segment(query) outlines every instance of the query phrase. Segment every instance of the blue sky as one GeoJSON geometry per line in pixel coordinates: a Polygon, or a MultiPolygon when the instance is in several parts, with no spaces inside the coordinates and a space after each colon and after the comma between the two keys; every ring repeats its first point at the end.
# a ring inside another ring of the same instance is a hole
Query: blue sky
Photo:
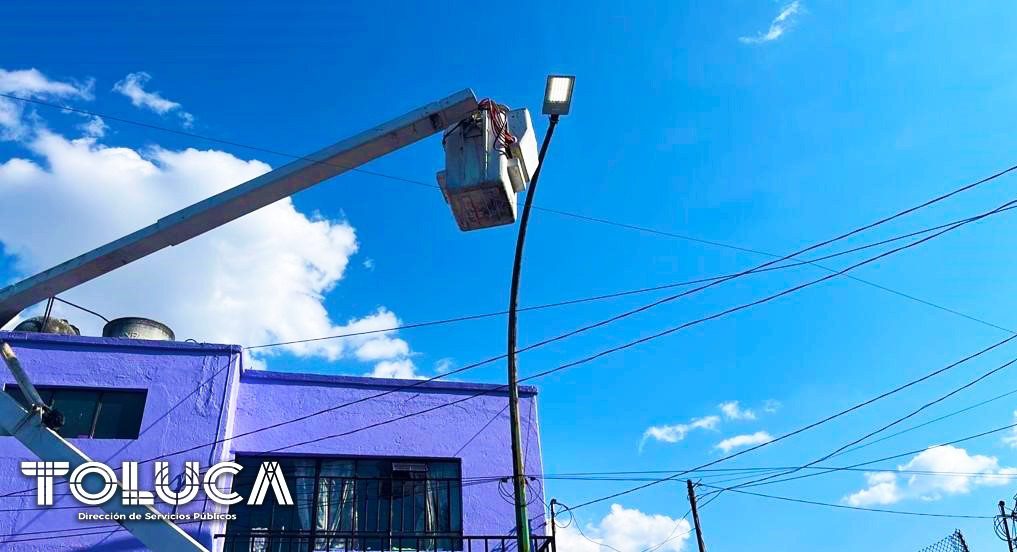
{"type": "MultiPolygon", "coordinates": [[[[340,6],[332,3],[213,5],[207,3],[8,6],[0,46],[0,70],[29,70],[89,90],[88,96],[58,98],[76,106],[182,130],[190,113],[193,132],[285,152],[306,153],[466,86],[506,104],[539,110],[545,74],[577,74],[574,107],[558,128],[544,170],[537,205],[782,254],[907,207],[1013,164],[1012,125],[1017,114],[1013,7],[1004,2],[873,2],[844,4],[802,0],[784,20],[774,20],[791,5],[768,2],[661,3],[626,6],[613,2],[519,3],[504,11],[469,3],[340,6]],[[161,114],[133,104],[113,87],[138,71],[151,75],[144,88],[180,105],[161,114]]],[[[1003,337],[1006,332],[843,278],[542,379],[540,407],[546,473],[681,468],[719,457],[722,439],[764,431],[775,436],[965,356],[1003,337]],[[650,426],[671,426],[720,415],[713,427],[692,430],[678,442],[640,441],[650,426]],[[724,418],[717,405],[730,400],[756,412],[756,420],[724,418]],[[766,401],[779,401],[777,412],[764,412],[766,401]]],[[[435,190],[363,174],[347,174],[294,197],[297,212],[354,228],[358,247],[323,294],[324,314],[337,325],[385,309],[407,323],[503,309],[506,301],[515,226],[464,235],[435,190]]],[[[531,221],[521,302],[530,305],[729,272],[769,260],[752,254],[538,212],[531,221]]],[[[914,551],[960,527],[976,551],[998,546],[989,521],[901,517],[788,504],[728,494],[702,512],[711,549],[855,550],[863,546],[914,551]]],[[[1010,215],[1004,214],[860,269],[858,277],[1014,329],[1010,215]]],[[[745,278],[520,357],[524,376],[825,274],[809,267],[745,278]]],[[[836,422],[732,461],[731,467],[794,465],[812,460],[1015,356],[1011,346],[836,422]]],[[[421,374],[486,358],[503,350],[504,321],[496,319],[399,332],[384,344],[421,374]]],[[[1015,401],[1005,399],[837,459],[852,463],[911,450],[1011,423],[1015,401]]],[[[1014,487],[979,485],[919,493],[901,476],[896,500],[882,507],[941,513],[988,514],[1014,487]]],[[[1010,176],[847,242],[858,244],[984,211],[1012,198],[1010,176]]],[[[93,143],[142,151],[208,148],[278,167],[284,158],[107,121],[109,129],[93,143]]],[[[523,314],[520,341],[529,343],[647,302],[656,294],[523,314]]],[[[443,160],[434,138],[370,164],[373,171],[431,183],[443,160]]],[[[868,485],[862,473],[848,473],[759,488],[771,493],[837,503],[868,485]]],[[[361,373],[372,356],[333,352],[298,357],[285,352],[267,359],[272,368],[361,373]]],[[[678,518],[687,510],[683,485],[669,484],[618,499],[623,507],[678,518]]],[[[914,418],[919,423],[1011,389],[1006,370],[914,418]]],[[[549,495],[574,504],[627,487],[632,482],[548,482],[549,495]]],[[[997,435],[962,445],[969,457],[995,457],[999,468],[1017,465],[1017,452],[997,435]]],[[[68,138],[80,136],[83,117],[40,109],[22,116],[68,138]]],[[[0,141],[0,164],[17,157],[45,166],[54,159],[22,138],[0,141]]],[[[24,274],[12,252],[16,239],[0,237],[8,254],[0,263],[0,276],[9,281],[24,274]]],[[[581,521],[604,533],[610,503],[578,511],[581,521]]],[[[500,363],[471,372],[469,379],[501,382],[504,369],[500,363]]],[[[37,216],[75,221],[75,206],[55,204],[37,216]]],[[[120,207],[109,200],[90,207],[96,217],[121,220],[120,207]]],[[[154,291],[141,287],[123,293],[142,297],[154,291]]]]}

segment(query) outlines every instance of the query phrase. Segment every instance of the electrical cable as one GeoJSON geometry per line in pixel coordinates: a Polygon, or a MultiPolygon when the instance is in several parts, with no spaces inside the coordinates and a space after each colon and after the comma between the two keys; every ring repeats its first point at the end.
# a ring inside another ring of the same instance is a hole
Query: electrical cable
{"type": "Polygon", "coordinates": [[[944,367],[859,403],[822,419],[781,435],[769,441],[755,445],[695,467],[651,482],[584,503],[576,507],[582,507],[632,493],[674,479],[692,471],[703,469],[781,441],[833,420],[854,411],[922,382],[953,368],[965,362],[997,348],[1017,338],[1017,336],[1011,336],[962,359],[944,367]]]}
{"type": "Polygon", "coordinates": [[[913,450],[859,463],[856,463],[846,467],[837,467],[823,468],[819,471],[814,472],[761,483],[759,485],[768,485],[823,475],[836,472],[845,471],[886,461],[919,454],[930,449],[950,446],[1000,432],[1017,428],[1017,423],[1007,425],[987,431],[935,445],[913,450]]]}
{"type": "MultiPolygon", "coordinates": [[[[508,314],[507,310],[497,311],[401,325],[385,328],[280,342],[269,343],[245,347],[246,350],[252,350],[382,333],[496,317],[508,314]]],[[[721,280],[736,275],[737,272],[647,287],[624,290],[598,295],[571,299],[519,308],[519,312],[541,310],[612,299],[721,280]]],[[[925,234],[961,223],[971,222],[974,216],[962,219],[885,239],[807,260],[800,260],[792,263],[764,268],[751,273],[755,274],[810,265],[817,266],[815,263],[925,234]]],[[[887,288],[891,292],[990,327],[1012,333],[1017,332],[977,317],[887,288]]],[[[1017,208],[1017,206],[1011,206],[999,211],[1003,212],[1017,208]]]]}
{"type": "Polygon", "coordinates": [[[109,319],[95,311],[84,307],[61,298],[57,296],[54,296],[53,299],[60,302],[72,307],[76,308],[80,310],[93,315],[103,320],[104,322],[109,323],[110,321],[109,319]]]}
{"type": "Polygon", "coordinates": [[[852,447],[835,455],[835,457],[855,451],[884,441],[938,422],[963,413],[1017,393],[1017,388],[986,400],[974,404],[938,417],[923,423],[912,426],[875,440],[852,447]]]}
{"type": "MultiPolygon", "coordinates": [[[[833,278],[838,275],[892,254],[918,245],[964,225],[999,212],[999,210],[1017,201],[1013,200],[994,210],[988,211],[967,221],[944,229],[922,239],[880,254],[850,266],[833,274],[793,287],[755,301],[731,308],[721,312],[673,327],[661,332],[602,351],[590,356],[520,379],[520,383],[545,376],[569,368],[590,362],[596,359],[675,332],[685,328],[760,304],[804,288],[833,278]]],[[[275,452],[352,434],[371,429],[427,413],[495,392],[504,390],[506,386],[502,385],[492,389],[483,391],[457,400],[378,422],[343,432],[316,438],[276,448],[267,452],[275,452]]],[[[931,377],[1015,339],[1017,335],[1012,336],[997,343],[956,363],[880,396],[863,404],[867,404],[931,377]]],[[[323,413],[377,397],[376,395],[335,406],[318,412],[323,413]]],[[[575,332],[575,331],[523,348],[520,352],[551,341],[560,339],[575,332]]],[[[272,425],[275,427],[306,419],[318,413],[315,413],[272,425]]],[[[733,457],[756,449],[766,444],[762,444],[738,452],[725,458],[733,457]]],[[[441,377],[464,371],[468,366],[439,376],[441,377]]],[[[428,381],[432,381],[438,377],[405,386],[408,388],[428,381]]],[[[263,428],[244,433],[234,438],[264,430],[263,428]]],[[[798,433],[792,433],[775,439],[771,443],[798,433]]],[[[699,468],[706,467],[724,460],[720,459],[699,468]]],[[[606,322],[601,322],[585,327],[590,328],[606,322]]],[[[403,388],[397,388],[383,393],[387,394],[403,388]]],[[[172,456],[180,452],[166,454],[161,457],[172,456]]],[[[800,429],[799,433],[815,425],[800,429]]],[[[860,408],[861,404],[849,410],[860,408]]],[[[843,415],[846,411],[835,416],[843,415]]]]}
{"type": "MultiPolygon", "coordinates": [[[[717,489],[748,495],[784,501],[835,508],[902,515],[943,518],[966,519],[991,519],[995,516],[951,514],[937,514],[933,513],[882,509],[870,508],[821,502],[817,501],[772,495],[765,494],[741,490],[742,489],[717,489]]],[[[703,485],[710,488],[710,485],[703,485]]]]}
{"type": "Polygon", "coordinates": [[[730,488],[737,488],[748,487],[783,476],[792,474],[826,460],[865,440],[918,414],[926,409],[947,399],[960,392],[973,386],[992,375],[1003,370],[1017,362],[1016,357],[989,371],[935,399],[926,403],[904,415],[853,441],[836,449],[836,450],[806,464],[778,474],[771,474],[747,483],[743,483],[730,488]]]}
{"type": "MultiPolygon", "coordinates": [[[[675,332],[685,328],[760,304],[804,288],[833,278],[840,274],[903,250],[913,247],[967,224],[999,212],[1002,209],[1017,201],[1013,200],[996,209],[971,218],[966,221],[941,230],[918,241],[910,243],[880,254],[850,266],[835,273],[782,291],[755,301],[731,308],[721,312],[673,327],[661,332],[635,340],[559,366],[521,379],[520,383],[564,370],[631,347],[675,332]]],[[[698,467],[704,468],[784,439],[870,403],[908,387],[1004,344],[1017,337],[1014,335],[965,359],[878,397],[816,423],[779,437],[771,441],[751,447],[698,467]]],[[[501,386],[460,399],[419,411],[344,432],[312,439],[273,449],[269,453],[284,450],[333,438],[340,437],[392,423],[476,398],[507,387],[501,386]]],[[[304,420],[323,413],[332,411],[404,389],[401,387],[331,407],[317,412],[281,422],[234,436],[231,439],[304,420]]],[[[667,478],[653,482],[601,499],[604,500],[639,490],[681,475],[677,474],[667,478]]],[[[474,365],[470,365],[427,380],[422,380],[403,387],[409,388],[443,377],[464,371],[474,365]]],[[[193,447],[186,450],[166,454],[140,462],[143,463],[216,444],[210,443],[193,447]]],[[[568,333],[544,342],[560,339],[568,333]]],[[[576,507],[582,507],[593,503],[589,502],[576,507]]],[[[9,494],[19,494],[24,491],[17,491],[9,494]]],[[[586,327],[594,327],[603,322],[586,327]]],[[[523,347],[520,352],[528,349],[523,347]]]]}
{"type": "MultiPolygon", "coordinates": [[[[764,303],[807,287],[820,283],[857,268],[906,249],[922,244],[943,234],[1002,211],[1017,201],[1013,200],[996,209],[965,219],[921,239],[882,253],[829,275],[785,290],[761,299],[722,311],[616,347],[602,351],[592,356],[565,364],[555,368],[520,379],[521,382],[543,377],[552,373],[586,363],[596,359],[675,332],[697,324],[711,320],[764,303]]],[[[503,354],[432,377],[355,400],[239,434],[229,438],[234,439],[297,422],[421,385],[475,368],[505,358],[503,354]]],[[[559,341],[649,309],[673,299],[711,286],[724,280],[717,281],[640,307],[601,321],[581,327],[557,336],[540,341],[519,349],[521,353],[559,341]]],[[[494,390],[486,391],[455,401],[414,413],[353,430],[357,432],[387,424],[485,395],[502,390],[507,386],[499,386],[494,390]]],[[[219,443],[207,443],[140,461],[144,463],[188,452],[219,443]]],[[[347,432],[300,443],[306,444],[352,433],[347,432]]],[[[750,270],[727,277],[731,279],[749,273],[750,270]]],[[[292,445],[272,452],[298,445],[292,445]]],[[[222,442],[228,439],[218,439],[222,442]]]]}

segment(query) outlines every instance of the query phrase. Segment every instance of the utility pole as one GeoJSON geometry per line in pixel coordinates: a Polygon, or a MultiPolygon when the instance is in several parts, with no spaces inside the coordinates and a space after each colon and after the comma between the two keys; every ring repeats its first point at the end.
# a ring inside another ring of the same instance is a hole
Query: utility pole
{"type": "Polygon", "coordinates": [[[706,548],[702,533],[698,512],[696,497],[693,481],[687,479],[688,497],[690,502],[697,539],[698,547],[699,552],[705,552],[706,548]]]}
{"type": "Polygon", "coordinates": [[[1006,507],[1005,501],[1000,500],[998,504],[1001,516],[1001,522],[1006,540],[1009,548],[1009,552],[1014,552],[1014,544],[1011,536],[1009,527],[1010,517],[1006,512],[1005,505],[1006,507]]]}

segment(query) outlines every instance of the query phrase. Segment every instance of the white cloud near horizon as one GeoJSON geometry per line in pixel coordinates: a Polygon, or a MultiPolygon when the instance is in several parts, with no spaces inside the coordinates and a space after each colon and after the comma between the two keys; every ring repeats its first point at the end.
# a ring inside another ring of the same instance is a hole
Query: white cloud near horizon
{"type": "Polygon", "coordinates": [[[629,509],[617,504],[612,504],[609,513],[596,523],[588,523],[582,529],[582,535],[575,525],[557,530],[557,545],[559,549],[570,552],[640,552],[651,547],[660,552],[683,552],[690,535],[690,525],[688,521],[659,514],[646,514],[636,509],[629,509]]]}
{"type": "Polygon", "coordinates": [[[765,33],[759,33],[753,36],[745,36],[739,37],[739,41],[745,44],[761,44],[771,42],[780,38],[794,24],[796,16],[801,12],[801,4],[799,0],[795,0],[790,3],[783,6],[777,15],[772,21],[768,29],[765,33]]]}
{"type": "Polygon", "coordinates": [[[700,418],[692,418],[689,423],[670,425],[652,426],[645,430],[638,449],[641,451],[649,439],[667,443],[676,443],[685,439],[686,435],[692,431],[697,429],[712,430],[716,429],[721,420],[719,416],[713,415],[700,418]]]}
{"type": "Polygon", "coordinates": [[[731,420],[756,420],[756,415],[754,411],[750,409],[742,409],[739,405],[739,401],[734,400],[732,401],[727,401],[719,404],[718,407],[721,411],[726,419],[731,420]]]}
{"type": "Polygon", "coordinates": [[[758,431],[754,433],[738,435],[725,439],[716,444],[715,448],[719,449],[726,454],[735,449],[747,446],[751,446],[766,443],[773,440],[772,435],[765,431],[758,431]]]}
{"type": "MultiPolygon", "coordinates": [[[[163,250],[67,292],[66,299],[94,308],[108,317],[143,316],[163,321],[173,328],[179,339],[194,338],[200,341],[252,345],[385,329],[400,325],[400,319],[384,306],[337,322],[324,306],[325,295],[341,282],[351,258],[359,249],[356,233],[349,221],[304,215],[286,198],[197,238],[163,250]]],[[[256,159],[246,160],[218,150],[113,147],[103,144],[97,128],[85,129],[83,137],[68,137],[47,129],[39,120],[20,119],[13,124],[29,129],[17,139],[33,156],[0,159],[0,204],[21,206],[0,216],[0,243],[13,260],[10,270],[24,278],[145,226],[181,208],[269,171],[271,166],[256,159]]],[[[258,366],[283,352],[306,358],[365,363],[388,377],[416,377],[410,345],[390,331],[258,350],[247,360],[258,366]]],[[[72,320],[87,335],[100,335],[102,322],[91,316],[57,303],[54,315],[72,320]]],[[[32,74],[35,90],[55,90],[70,94],[70,89],[36,80],[32,74]]],[[[0,71],[0,83],[13,72],[0,71]]]]}
{"type": "Polygon", "coordinates": [[[980,474],[975,476],[942,474],[912,474],[906,477],[893,471],[871,472],[865,474],[866,487],[842,498],[842,502],[852,506],[888,505],[908,499],[918,499],[926,501],[936,501],[947,495],[968,494],[974,487],[1009,485],[1013,480],[1012,476],[1017,475],[1017,468],[1000,467],[997,457],[969,454],[964,448],[949,446],[931,447],[912,458],[908,463],[898,466],[898,470],[980,474]]]}
{"type": "Polygon", "coordinates": [[[151,75],[145,72],[136,72],[129,74],[115,84],[112,90],[125,96],[131,100],[132,105],[139,108],[148,109],[160,115],[165,115],[171,112],[175,113],[180,119],[183,126],[188,129],[193,126],[194,119],[193,115],[183,110],[181,104],[163,97],[159,92],[146,91],[145,87],[151,79],[151,75]]]}

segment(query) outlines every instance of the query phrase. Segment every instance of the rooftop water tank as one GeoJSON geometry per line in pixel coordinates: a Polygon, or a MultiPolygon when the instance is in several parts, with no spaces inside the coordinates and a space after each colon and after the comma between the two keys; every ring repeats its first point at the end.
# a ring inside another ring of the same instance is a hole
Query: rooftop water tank
{"type": "Polygon", "coordinates": [[[44,316],[35,316],[27,319],[19,323],[14,329],[15,331],[79,336],[80,332],[78,328],[69,323],[66,319],[62,319],[50,317],[45,320],[45,328],[43,328],[44,316]]]}
{"type": "Polygon", "coordinates": [[[132,339],[155,340],[173,341],[175,336],[172,330],[167,326],[157,321],[138,317],[125,317],[111,320],[104,326],[102,336],[106,337],[132,339]]]}

